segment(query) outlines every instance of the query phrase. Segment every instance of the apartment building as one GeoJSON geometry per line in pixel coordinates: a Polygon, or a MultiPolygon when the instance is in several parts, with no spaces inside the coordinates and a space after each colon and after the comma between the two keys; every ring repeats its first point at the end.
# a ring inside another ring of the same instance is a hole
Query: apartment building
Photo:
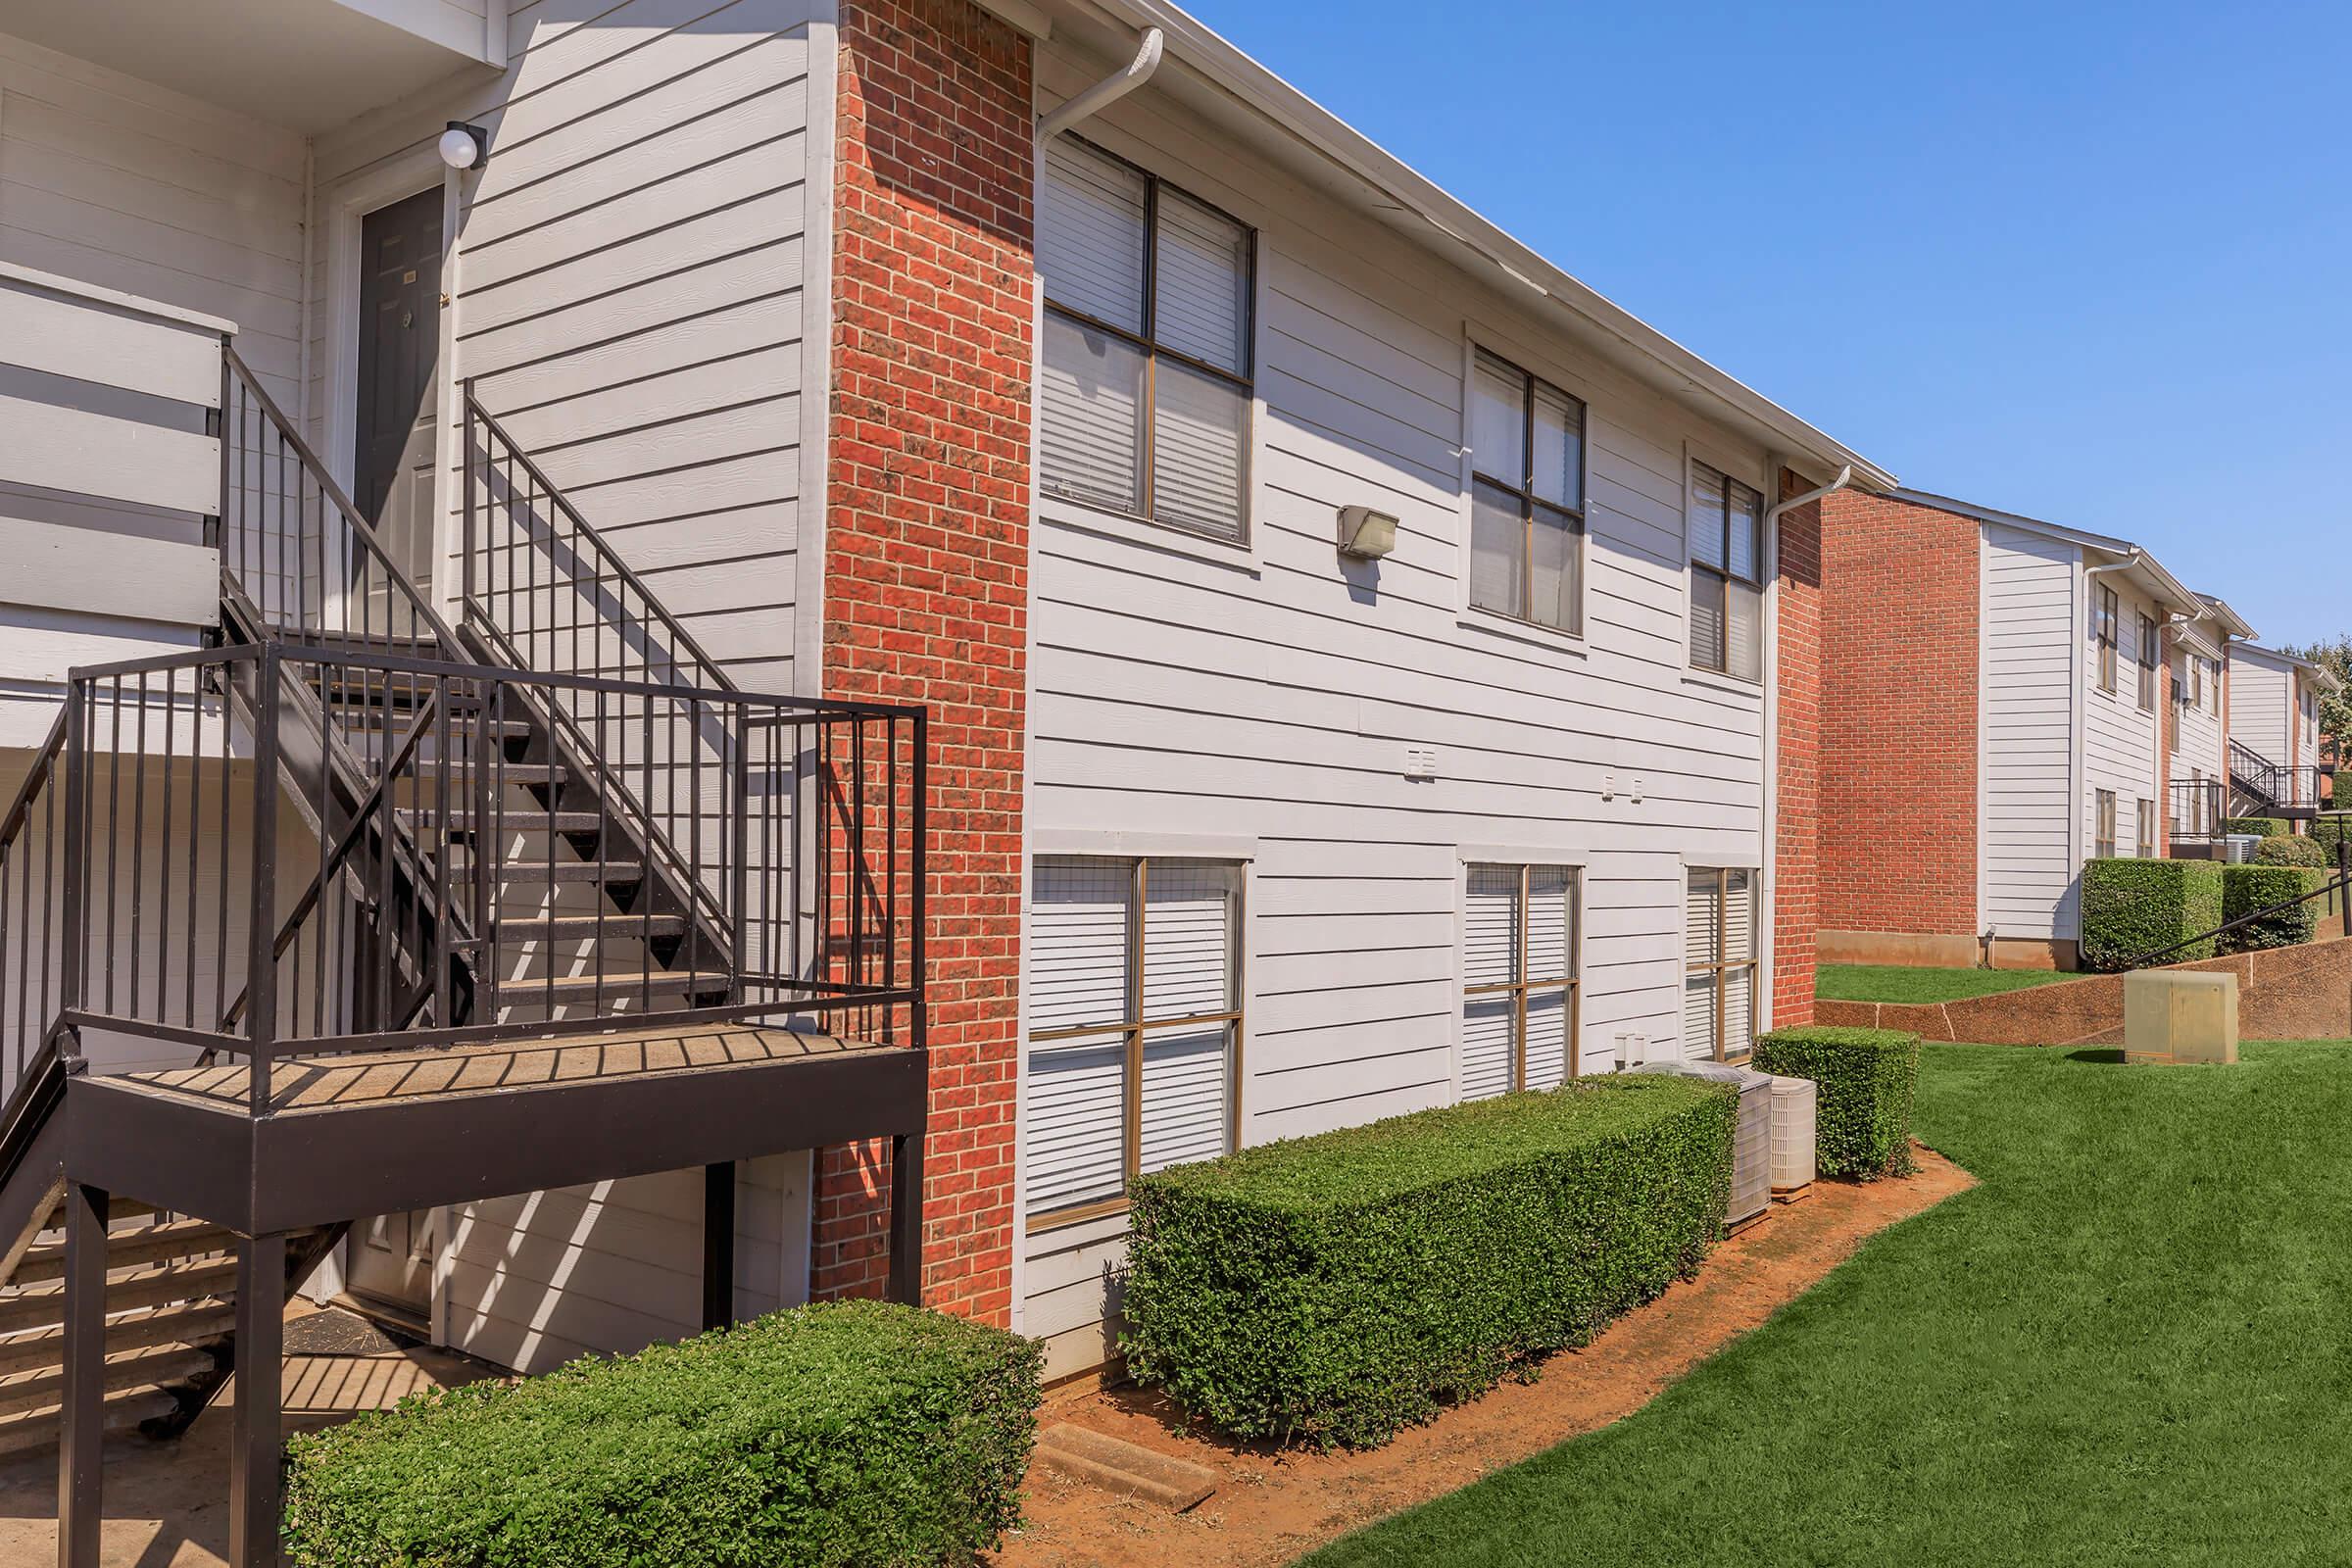
{"type": "Polygon", "coordinates": [[[2093,856],[2157,857],[2220,829],[2212,786],[2226,771],[2230,669],[2248,628],[2225,604],[2191,593],[2140,545],[1920,491],[1834,496],[1824,504],[1824,748],[1840,760],[1821,789],[1824,839],[1871,849],[1824,859],[1819,948],[1824,960],[2074,967],[2079,931],[2080,865],[2093,856]]]}
{"type": "Polygon", "coordinates": [[[2332,672],[2312,661],[2248,643],[2232,648],[2230,658],[2231,715],[2229,728],[2232,815],[2284,817],[2302,831],[2317,811],[2332,803],[2332,767],[2323,756],[2320,726],[2321,703],[2340,685],[2332,672]]]}
{"type": "MultiPolygon", "coordinates": [[[[810,1297],[890,1291],[1045,1338],[1058,1374],[1108,1353],[1128,1180],[1167,1162],[1663,1056],[1738,1056],[1760,1028],[1809,1017],[1827,803],[1823,498],[1891,492],[1892,477],[1534,255],[1181,13],[1154,2],[699,0],[255,5],[249,26],[100,0],[16,15],[0,48],[0,360],[12,367],[0,452],[11,536],[40,567],[0,585],[13,809],[0,841],[0,896],[23,950],[5,975],[9,1239],[62,1225],[69,1290],[35,1349],[81,1371],[0,1441],[67,1444],[72,1541],[86,1536],[102,1424],[185,1424],[236,1348],[240,1444],[270,1430],[280,1279],[525,1372],[810,1297]],[[176,1246],[171,1337],[102,1395],[91,1358],[114,1332],[90,1281],[176,1246]]],[[[261,1562],[274,1470],[239,1469],[232,1555],[261,1562]]],[[[2182,596],[2136,553],[2116,583],[2167,614],[2182,596]]]]}

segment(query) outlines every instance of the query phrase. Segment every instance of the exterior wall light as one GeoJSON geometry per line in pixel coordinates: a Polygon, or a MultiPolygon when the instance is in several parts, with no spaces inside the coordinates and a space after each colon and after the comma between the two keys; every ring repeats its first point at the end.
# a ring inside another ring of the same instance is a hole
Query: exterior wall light
{"type": "Polygon", "coordinates": [[[1377,560],[1392,554],[1396,546],[1397,521],[1396,516],[1359,506],[1342,508],[1339,514],[1338,547],[1342,555],[1357,560],[1377,560]]]}
{"type": "Polygon", "coordinates": [[[486,163],[488,134],[482,127],[462,122],[450,122],[438,141],[437,148],[440,157],[448,168],[461,172],[479,168],[486,163]]]}

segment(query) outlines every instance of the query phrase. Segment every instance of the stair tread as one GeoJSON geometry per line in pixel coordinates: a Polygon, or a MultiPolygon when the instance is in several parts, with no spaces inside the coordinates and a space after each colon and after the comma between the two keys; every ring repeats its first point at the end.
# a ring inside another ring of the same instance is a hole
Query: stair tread
{"type": "MultiPolygon", "coordinates": [[[[608,970],[596,975],[557,977],[551,985],[556,996],[609,994],[625,995],[647,991],[662,994],[715,991],[731,985],[731,978],[725,971],[653,970],[634,969],[617,971],[608,970]]],[[[501,998],[511,1002],[525,1001],[534,994],[546,995],[552,982],[544,978],[505,981],[500,988],[501,998]]]]}
{"type": "MultiPolygon", "coordinates": [[[[233,1258],[175,1267],[156,1267],[122,1276],[110,1276],[107,1297],[109,1311],[223,1296],[233,1291],[236,1269],[233,1258]]],[[[16,1288],[0,1299],[0,1334],[39,1328],[62,1322],[65,1300],[63,1280],[16,1288]]]]}
{"type": "MultiPolygon", "coordinates": [[[[103,1426],[113,1432],[174,1412],[179,1403],[172,1396],[158,1391],[134,1390],[109,1397],[103,1407],[103,1426]]],[[[0,1420],[0,1456],[56,1446],[61,1426],[59,1413],[54,1410],[0,1420]]]]}
{"type": "MultiPolygon", "coordinates": [[[[234,1242],[228,1228],[201,1220],[185,1220],[128,1230],[111,1230],[107,1246],[110,1274],[130,1268],[220,1250],[234,1242]]],[[[12,1283],[30,1284],[61,1277],[67,1249],[62,1239],[29,1247],[20,1262],[12,1283]]]]}
{"type": "MultiPolygon", "coordinates": [[[[140,1346],[188,1345],[224,1336],[234,1330],[234,1306],[229,1302],[215,1300],[197,1304],[139,1309],[110,1317],[107,1328],[108,1346],[128,1348],[140,1346]]],[[[63,1351],[63,1327],[53,1327],[0,1341],[0,1378],[34,1366],[59,1364],[63,1351]]]]}
{"type": "Polygon", "coordinates": [[[548,935],[556,938],[599,936],[625,938],[633,936],[677,934],[685,930],[685,917],[678,914],[652,914],[609,913],[603,914],[546,916],[538,914],[494,917],[492,924],[495,932],[504,935],[548,935]]]}
{"type": "MultiPolygon", "coordinates": [[[[102,1386],[110,1393],[166,1386],[213,1369],[218,1363],[210,1352],[181,1346],[164,1345],[109,1352],[102,1386]]],[[[61,1366],[43,1370],[29,1370],[0,1381],[0,1417],[27,1415],[56,1408],[62,1401],[65,1380],[61,1366]]]]}
{"type": "Polygon", "coordinates": [[[641,882],[644,878],[644,863],[634,860],[560,861],[552,866],[522,862],[504,862],[495,869],[501,870],[500,882],[544,883],[551,878],[561,882],[596,882],[600,880],[613,884],[641,882]]]}
{"type": "MultiPolygon", "coordinates": [[[[494,828],[516,832],[552,829],[561,833],[593,832],[613,822],[612,818],[594,810],[549,810],[524,808],[489,812],[485,820],[494,828]]],[[[452,832],[473,832],[478,819],[472,810],[454,810],[445,813],[401,807],[396,813],[411,826],[443,827],[452,832]]]]}

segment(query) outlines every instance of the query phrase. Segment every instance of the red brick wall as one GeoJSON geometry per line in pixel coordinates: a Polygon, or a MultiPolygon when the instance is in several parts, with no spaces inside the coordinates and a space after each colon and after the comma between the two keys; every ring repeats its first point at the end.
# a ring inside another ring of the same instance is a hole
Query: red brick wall
{"type": "MultiPolygon", "coordinates": [[[[1819,773],[1822,680],[1821,504],[1816,503],[1783,514],[1780,520],[1777,632],[1777,790],[1772,1020],[1777,1027],[1803,1024],[1813,1020],[1816,938],[1819,922],[1819,773]]],[[[1784,468],[1780,478],[1780,498],[1784,501],[1811,487],[1797,474],[1784,468]]]]}
{"type": "Polygon", "coordinates": [[[1981,543],[1976,521],[1911,503],[1845,490],[1823,502],[1824,694],[1822,725],[1820,927],[1829,930],[1953,936],[1976,934],[1981,543]]]}
{"type": "MultiPolygon", "coordinates": [[[[1030,461],[1033,181],[1031,54],[1028,40],[966,0],[848,0],[840,16],[823,669],[826,696],[924,703],[930,708],[930,1130],[926,1145],[922,1293],[926,1303],[995,1323],[1008,1322],[1012,1250],[1017,992],[1030,461]]],[[[818,1163],[812,1288],[817,1297],[880,1294],[886,1278],[887,1152],[874,1146],[823,1151],[818,1163]]]]}

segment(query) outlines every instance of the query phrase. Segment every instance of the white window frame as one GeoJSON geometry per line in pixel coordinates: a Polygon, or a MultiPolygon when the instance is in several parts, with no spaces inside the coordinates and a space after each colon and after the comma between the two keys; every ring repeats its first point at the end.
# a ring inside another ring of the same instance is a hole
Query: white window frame
{"type": "Polygon", "coordinates": [[[1677,575],[1681,596],[1679,622],[1681,672],[1684,682],[1753,697],[1773,688],[1777,643],[1778,521],[1770,516],[1779,500],[1777,470],[1768,461],[1763,471],[1704,440],[1686,439],[1683,444],[1678,535],[1681,541],[1681,564],[1677,575]],[[1690,517],[1694,482],[1693,464],[1701,464],[1753,489],[1761,498],[1759,613],[1762,617],[1759,679],[1751,680],[1690,662],[1690,614],[1694,539],[1690,517]]]}
{"type": "MultiPolygon", "coordinates": [[[[1015,1094],[1016,1115],[1025,1117],[1029,1104],[1030,1058],[1035,1048],[1072,1031],[1033,1031],[1029,1013],[1033,928],[1031,906],[1038,860],[1070,858],[1109,858],[1135,860],[1140,867],[1154,859],[1207,862],[1235,867],[1237,876],[1231,1012],[1197,1019],[1129,1021],[1107,1026],[1083,1026],[1077,1033],[1108,1034],[1125,1030],[1129,1036],[1124,1145],[1125,1178],[1132,1181],[1142,1152],[1136,1120],[1142,1095],[1137,1046],[1147,1029],[1174,1023],[1227,1019],[1233,1034],[1227,1070],[1226,1131],[1228,1152],[1242,1148],[1247,1120],[1247,1056],[1254,951],[1253,928],[1255,840],[1104,832],[1034,833],[1023,870],[1020,1039],[1015,1094]]],[[[1024,1236],[1033,1238],[1124,1215],[1130,1203],[1126,1191],[1032,1216],[1027,1209],[1027,1125],[1016,1121],[1015,1206],[1024,1236]]],[[[1139,998],[1146,979],[1133,956],[1144,932],[1140,926],[1130,936],[1130,993],[1139,998]]]]}
{"type": "MultiPolygon", "coordinates": [[[[1590,655],[1596,505],[1591,493],[1593,466],[1592,457],[1599,406],[1590,380],[1556,356],[1533,346],[1527,332],[1471,317],[1463,321],[1457,388],[1460,440],[1455,510],[1457,541],[1455,598],[1456,625],[1477,634],[1537,647],[1581,659],[1590,655]],[[1577,400],[1584,409],[1583,497],[1578,619],[1581,630],[1573,632],[1471,605],[1472,532],[1475,511],[1475,456],[1469,442],[1470,406],[1480,350],[1518,367],[1577,400]]],[[[1544,863],[1572,863],[1553,858],[1544,863]]]]}
{"type": "MultiPolygon", "coordinates": [[[[1770,982],[1767,934],[1772,910],[1765,898],[1766,877],[1762,866],[1752,861],[1683,858],[1680,861],[1675,907],[1677,912],[1675,1013],[1679,1038],[1684,991],[1691,975],[1698,972],[1689,964],[1687,951],[1687,904],[1690,880],[1694,873],[1745,871],[1750,877],[1750,896],[1754,902],[1751,936],[1752,955],[1745,962],[1751,970],[1749,999],[1751,1034],[1759,1036],[1771,1028],[1766,997],[1770,982]]],[[[1738,964],[1719,962],[1714,965],[1718,1045],[1713,1059],[1720,1061],[1745,1061],[1752,1053],[1736,1057],[1725,1054],[1721,1043],[1726,992],[1720,976],[1738,964]]],[[[1719,950],[1724,936],[1726,900],[1719,880],[1717,898],[1717,934],[1719,950]]],[[[1687,1060],[1690,1041],[1679,1041],[1679,1048],[1687,1060]]]]}
{"type": "MultiPolygon", "coordinates": [[[[1227,539],[1077,497],[1048,491],[1041,472],[1031,487],[1031,525],[1047,521],[1083,529],[1255,578],[1261,574],[1262,524],[1265,513],[1264,446],[1269,414],[1263,388],[1268,365],[1267,295],[1267,216],[1232,191],[1220,189],[1216,200],[1199,193],[1212,182],[1165,176],[1107,128],[1089,127],[1090,133],[1061,132],[1136,172],[1156,187],[1163,184],[1247,229],[1250,238],[1248,297],[1250,316],[1248,416],[1243,448],[1241,538],[1227,539]]],[[[1031,446],[1041,465],[1045,432],[1044,388],[1048,280],[1041,270],[1034,293],[1031,419],[1031,446]]],[[[1048,174],[1048,142],[1039,141],[1034,152],[1034,178],[1041,192],[1048,174]]],[[[1065,318],[1086,319],[1064,310],[1065,318]]]]}
{"type": "MultiPolygon", "coordinates": [[[[1451,985],[1452,1012],[1450,1066],[1450,1102],[1460,1103],[1464,1093],[1464,1059],[1467,1046],[1464,1013],[1471,992],[1467,975],[1469,879],[1472,869],[1479,866],[1515,866],[1521,871],[1520,907],[1524,914],[1526,892],[1525,871],[1538,866],[1568,871],[1571,883],[1569,913],[1571,924],[1567,1015],[1567,1077],[1572,1080],[1583,1073],[1582,1020],[1585,986],[1586,906],[1589,870],[1583,853],[1515,846],[1459,846],[1457,858],[1451,985]]],[[[1515,1024],[1510,1088],[1514,1093],[1525,1084],[1524,1005],[1522,1002],[1515,1024]]],[[[1525,928],[1522,924],[1520,965],[1524,969],[1525,928]]],[[[1530,989],[1522,974],[1521,989],[1530,989]]]]}

